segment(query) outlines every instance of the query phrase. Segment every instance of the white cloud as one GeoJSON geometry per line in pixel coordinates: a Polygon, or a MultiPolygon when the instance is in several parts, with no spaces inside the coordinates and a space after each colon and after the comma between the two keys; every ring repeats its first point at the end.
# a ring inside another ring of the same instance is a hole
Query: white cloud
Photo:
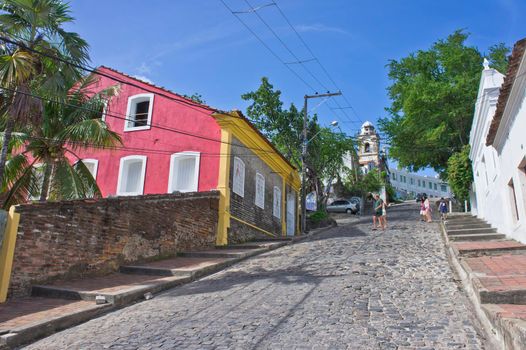
{"type": "Polygon", "coordinates": [[[147,83],[153,84],[153,81],[146,77],[147,76],[139,75],[134,75],[134,79],[135,78],[147,83]]]}
{"type": "Polygon", "coordinates": [[[316,24],[308,25],[298,25],[295,27],[298,32],[332,32],[341,34],[350,35],[350,33],[343,29],[342,28],[327,26],[323,24],[319,23],[314,23],[316,24]]]}

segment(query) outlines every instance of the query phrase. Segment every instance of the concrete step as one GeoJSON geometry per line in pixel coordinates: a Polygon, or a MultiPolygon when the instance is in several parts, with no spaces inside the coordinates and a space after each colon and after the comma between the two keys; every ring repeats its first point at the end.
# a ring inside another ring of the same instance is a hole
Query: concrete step
{"type": "Polygon", "coordinates": [[[451,215],[451,213],[448,217],[448,221],[467,219],[479,219],[475,216],[471,215],[451,215]]]}
{"type": "Polygon", "coordinates": [[[445,227],[449,230],[461,229],[468,228],[491,228],[491,225],[487,223],[474,223],[470,224],[459,224],[461,225],[455,224],[446,224],[445,227]]]}
{"type": "Polygon", "coordinates": [[[487,223],[483,220],[474,218],[475,219],[471,219],[453,220],[446,220],[445,224],[448,225],[459,225],[474,224],[487,223]]]}
{"type": "Polygon", "coordinates": [[[124,305],[143,298],[145,293],[157,293],[191,281],[193,279],[189,276],[166,276],[132,275],[126,274],[117,273],[106,276],[81,279],[64,282],[60,282],[50,285],[36,285],[32,287],[32,296],[76,300],[95,301],[97,296],[103,296],[107,303],[118,305],[124,305]]]}
{"type": "Polygon", "coordinates": [[[452,241],[481,241],[496,240],[503,239],[506,237],[504,234],[494,233],[490,233],[488,234],[470,234],[448,235],[449,240],[452,241]]]}
{"type": "Polygon", "coordinates": [[[480,304],[519,304],[526,305],[526,255],[520,255],[506,254],[497,256],[484,256],[467,258],[463,259],[461,263],[470,279],[474,289],[478,293],[480,304]]]}
{"type": "Polygon", "coordinates": [[[475,257],[492,255],[515,254],[526,254],[526,245],[523,244],[514,240],[503,240],[501,241],[490,241],[468,242],[458,242],[452,243],[452,246],[458,256],[465,257],[475,257]]]}
{"type": "Polygon", "coordinates": [[[264,248],[263,248],[257,249],[217,249],[202,251],[179,252],[177,255],[183,257],[206,258],[226,258],[241,259],[256,255],[269,250],[264,248]]]}
{"type": "Polygon", "coordinates": [[[289,244],[290,240],[286,240],[282,241],[256,241],[239,244],[231,245],[229,245],[224,248],[217,248],[220,249],[266,249],[270,250],[279,248],[288,244],[289,244]]]}
{"type": "Polygon", "coordinates": [[[465,229],[460,229],[454,230],[448,229],[447,232],[448,235],[456,235],[477,234],[488,234],[497,233],[496,229],[492,228],[469,228],[465,229]]]}
{"type": "Polygon", "coordinates": [[[218,271],[232,264],[238,260],[231,258],[217,258],[207,257],[203,258],[191,257],[177,257],[148,263],[120,266],[120,273],[131,274],[165,276],[187,276],[195,278],[218,271]]]}
{"type": "Polygon", "coordinates": [[[64,300],[53,298],[23,298],[11,300],[6,303],[0,304],[0,349],[13,349],[18,348],[22,345],[38,338],[46,336],[81,323],[114,309],[112,304],[105,304],[97,305],[91,302],[81,301],[64,300]]]}
{"type": "Polygon", "coordinates": [[[515,350],[524,349],[526,342],[526,305],[494,304],[483,304],[481,307],[494,328],[503,340],[505,348],[515,350]]]}

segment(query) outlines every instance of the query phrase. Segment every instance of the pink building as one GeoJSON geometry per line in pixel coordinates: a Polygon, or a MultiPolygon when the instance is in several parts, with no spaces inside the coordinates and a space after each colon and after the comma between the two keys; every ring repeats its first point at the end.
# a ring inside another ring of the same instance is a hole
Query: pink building
{"type": "Polygon", "coordinates": [[[210,107],[198,104],[172,92],[129,76],[106,67],[100,67],[99,71],[105,75],[114,77],[119,81],[101,75],[95,89],[103,89],[113,85],[120,85],[120,93],[109,101],[103,117],[110,129],[120,134],[124,145],[111,150],[85,150],[77,152],[95,177],[104,197],[112,195],[133,195],[196,191],[205,191],[217,188],[221,130],[212,115],[215,111],[210,107]],[[117,82],[124,81],[132,85],[117,82]]]}

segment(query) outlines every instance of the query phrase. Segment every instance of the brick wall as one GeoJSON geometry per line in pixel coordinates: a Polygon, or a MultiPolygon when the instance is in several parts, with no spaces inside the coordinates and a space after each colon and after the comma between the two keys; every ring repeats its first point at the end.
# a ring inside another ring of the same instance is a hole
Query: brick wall
{"type": "MultiPolygon", "coordinates": [[[[278,187],[283,193],[284,190],[281,176],[272,171],[270,167],[250,150],[243,147],[243,144],[233,136],[232,141],[232,154],[229,185],[231,190],[230,209],[231,215],[265,230],[272,233],[277,236],[282,236],[281,220],[273,215],[274,186],[278,187]],[[242,197],[232,191],[234,170],[234,157],[238,156],[245,163],[245,175],[244,196],[242,197]],[[256,185],[256,173],[262,174],[265,179],[265,192],[264,209],[255,205],[256,185]]],[[[269,236],[238,221],[231,219],[230,228],[228,234],[229,243],[241,242],[258,238],[269,238],[269,236]]],[[[282,210],[281,215],[286,215],[282,210]]]]}
{"type": "Polygon", "coordinates": [[[114,271],[123,263],[173,256],[179,251],[207,248],[215,245],[219,195],[217,191],[207,192],[108,198],[97,200],[84,200],[30,204],[18,206],[17,210],[21,215],[20,224],[17,237],[10,290],[11,297],[29,294],[31,284],[50,282],[51,280],[104,274],[114,271]]]}

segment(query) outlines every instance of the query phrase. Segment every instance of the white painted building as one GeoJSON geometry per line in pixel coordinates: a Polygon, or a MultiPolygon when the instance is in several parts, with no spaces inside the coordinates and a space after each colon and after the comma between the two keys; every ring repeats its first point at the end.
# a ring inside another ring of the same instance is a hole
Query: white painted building
{"type": "Polygon", "coordinates": [[[470,138],[471,151],[469,156],[472,161],[474,177],[471,199],[472,213],[485,220],[500,232],[520,241],[526,243],[526,57],[525,53],[526,38],[515,44],[506,77],[493,69],[485,62],[480,83],[470,138]]]}
{"type": "Polygon", "coordinates": [[[415,174],[404,169],[399,170],[395,169],[390,171],[390,182],[400,198],[413,198],[420,193],[424,193],[432,198],[437,197],[451,198],[452,196],[450,188],[448,184],[437,177],[428,176],[415,174]]]}

